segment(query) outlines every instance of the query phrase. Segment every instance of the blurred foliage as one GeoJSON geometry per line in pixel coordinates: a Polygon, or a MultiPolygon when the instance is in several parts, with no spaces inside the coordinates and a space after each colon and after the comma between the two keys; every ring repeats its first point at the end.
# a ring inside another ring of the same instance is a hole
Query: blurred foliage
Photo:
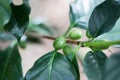
{"type": "Polygon", "coordinates": [[[13,34],[16,38],[17,38],[18,42],[24,33],[29,23],[29,15],[31,11],[31,9],[28,3],[29,3],[28,0],[26,1],[27,0],[23,0],[23,4],[19,5],[15,5],[12,1],[10,4],[11,8],[10,8],[12,12],[10,18],[9,22],[5,25],[4,26],[4,30],[5,30],[13,34]]]}
{"type": "Polygon", "coordinates": [[[90,16],[95,7],[104,1],[105,0],[73,0],[75,1],[71,3],[70,6],[70,13],[69,11],[70,15],[69,13],[70,20],[70,24],[75,24],[74,27],[78,27],[84,29],[88,29],[88,24],[90,16]]]}
{"type": "Polygon", "coordinates": [[[35,19],[31,19],[31,20],[26,31],[26,33],[32,33],[32,32],[42,35],[50,35],[48,36],[53,35],[54,35],[55,29],[53,26],[49,25],[47,21],[43,18],[37,18],[35,19]]]}
{"type": "Polygon", "coordinates": [[[23,80],[22,66],[21,62],[21,58],[18,48],[16,41],[12,42],[13,43],[9,46],[8,47],[8,48],[3,51],[0,52],[0,80],[23,80]]]}
{"type": "MultiPolygon", "coordinates": [[[[69,14],[70,22],[70,26],[66,32],[66,33],[70,31],[73,27],[78,27],[84,29],[88,32],[88,35],[89,41],[77,42],[76,41],[77,47],[73,48],[73,52],[69,52],[73,54],[65,55],[59,53],[56,47],[54,47],[54,51],[49,52],[37,60],[33,66],[27,73],[24,80],[40,80],[38,79],[45,80],[79,80],[80,78],[78,65],[76,55],[79,50],[80,47],[88,47],[92,50],[87,53],[83,62],[84,68],[84,70],[89,79],[90,80],[112,80],[116,78],[118,80],[120,71],[119,64],[119,54],[115,55],[114,54],[111,58],[107,58],[107,56],[101,51],[104,49],[108,49],[109,46],[116,44],[120,45],[120,19],[120,0],[76,0],[70,4],[70,10],[69,14]],[[104,39],[108,41],[97,42],[97,40],[104,40],[104,39]]],[[[13,45],[8,46],[8,48],[2,51],[0,51],[0,65],[1,63],[0,70],[0,80],[23,80],[23,76],[21,62],[21,57],[18,50],[18,46],[19,45],[22,48],[26,48],[26,42],[31,38],[35,39],[39,39],[42,35],[53,36],[57,33],[56,29],[52,26],[46,23],[48,22],[41,18],[35,20],[31,19],[30,23],[29,20],[29,16],[31,9],[29,4],[29,0],[23,0],[23,4],[19,5],[15,5],[12,1],[13,0],[3,0],[5,1],[0,1],[0,19],[1,17],[0,26],[0,40],[5,40],[5,41],[9,40],[14,43],[11,44],[13,45]],[[16,40],[17,38],[18,44],[18,45],[17,44],[16,40]]],[[[65,44],[67,44],[67,41],[66,41],[68,37],[66,35],[62,35],[65,44]]],[[[57,40],[59,37],[55,40],[61,44],[61,39],[57,40]]],[[[57,47],[61,46],[58,43],[57,47]]],[[[59,48],[63,50],[63,47],[59,48]]],[[[54,36],[53,39],[55,39],[54,36]]]]}

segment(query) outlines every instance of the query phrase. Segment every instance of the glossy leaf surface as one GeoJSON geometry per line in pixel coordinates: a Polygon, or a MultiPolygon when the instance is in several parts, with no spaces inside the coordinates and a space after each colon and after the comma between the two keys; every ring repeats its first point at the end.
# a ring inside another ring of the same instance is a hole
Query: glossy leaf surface
{"type": "Polygon", "coordinates": [[[72,63],[76,70],[79,77],[80,77],[79,68],[77,59],[75,55],[74,56],[72,52],[68,54],[65,54],[66,58],[72,63]]]}
{"type": "Polygon", "coordinates": [[[101,4],[96,7],[93,12],[90,18],[89,23],[89,29],[88,27],[90,35],[94,38],[98,36],[111,30],[114,26],[116,22],[120,16],[120,1],[116,0],[118,1],[112,0],[113,1],[107,0],[105,1],[101,4]]]}
{"type": "Polygon", "coordinates": [[[22,80],[23,79],[22,70],[21,58],[19,53],[18,48],[16,44],[14,44],[8,47],[8,48],[3,51],[0,51],[0,80],[22,80]]]}
{"type": "Polygon", "coordinates": [[[105,62],[107,57],[106,56],[103,52],[99,51],[95,51],[95,52],[90,51],[90,53],[89,51],[85,57],[83,65],[84,65],[84,70],[89,80],[101,80],[102,79],[102,75],[104,67],[105,62]]]}
{"type": "MultiPolygon", "coordinates": [[[[120,36],[117,35],[120,35],[120,25],[119,27],[120,23],[120,18],[119,18],[116,23],[114,27],[113,29],[112,27],[112,30],[99,36],[96,38],[95,37],[95,41],[98,40],[103,40],[103,39],[107,41],[119,41],[120,40],[120,36]]],[[[116,47],[120,47],[119,44],[117,45],[114,46],[116,47]]]]}
{"type": "Polygon", "coordinates": [[[24,0],[23,4],[21,5],[17,5],[17,6],[12,3],[11,4],[12,14],[9,22],[7,23],[9,24],[5,24],[7,25],[3,28],[7,31],[10,32],[15,35],[18,40],[20,40],[21,37],[24,33],[28,25],[29,21],[30,7],[28,4],[28,0],[24,0]]]}
{"type": "Polygon", "coordinates": [[[101,80],[119,80],[120,78],[119,74],[120,72],[120,61],[119,63],[120,59],[120,52],[113,54],[106,62],[105,69],[104,70],[103,79],[101,80]]]}
{"type": "Polygon", "coordinates": [[[38,59],[33,66],[27,73],[25,77],[25,80],[79,80],[79,76],[78,76],[76,71],[74,67],[69,60],[66,59],[66,57],[59,53],[55,51],[51,51],[53,52],[50,52],[38,59]]]}

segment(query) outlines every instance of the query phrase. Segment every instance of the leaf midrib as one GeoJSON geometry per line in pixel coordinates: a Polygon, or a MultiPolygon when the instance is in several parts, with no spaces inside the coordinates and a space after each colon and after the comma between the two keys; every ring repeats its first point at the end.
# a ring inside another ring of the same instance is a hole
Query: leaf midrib
{"type": "Polygon", "coordinates": [[[53,67],[53,63],[56,52],[57,51],[53,51],[53,54],[51,59],[50,60],[49,65],[50,63],[49,70],[49,78],[48,76],[49,79],[47,80],[51,80],[52,69],[53,67]]]}

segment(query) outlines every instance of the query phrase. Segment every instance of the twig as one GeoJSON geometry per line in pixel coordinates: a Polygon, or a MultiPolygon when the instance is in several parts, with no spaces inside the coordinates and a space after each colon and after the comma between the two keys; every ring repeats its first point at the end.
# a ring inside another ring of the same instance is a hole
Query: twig
{"type": "Polygon", "coordinates": [[[56,38],[57,37],[47,36],[41,36],[41,38],[47,38],[45,39],[55,40],[56,38]]]}
{"type": "MultiPolygon", "coordinates": [[[[82,41],[78,41],[67,39],[66,41],[67,43],[71,43],[77,45],[80,43],[84,43],[82,41]]],[[[42,36],[40,37],[52,40],[55,40],[56,38],[57,37],[46,36],[42,36]]]]}
{"type": "MultiPolygon", "coordinates": [[[[27,33],[29,32],[25,33],[28,37],[34,38],[38,39],[43,38],[51,40],[54,40],[58,37],[48,36],[43,36],[36,33],[27,33]]],[[[77,41],[69,39],[67,39],[66,42],[69,43],[77,45],[80,43],[83,44],[83,42],[81,41],[77,41]]],[[[82,46],[83,48],[83,45],[82,46]]]]}

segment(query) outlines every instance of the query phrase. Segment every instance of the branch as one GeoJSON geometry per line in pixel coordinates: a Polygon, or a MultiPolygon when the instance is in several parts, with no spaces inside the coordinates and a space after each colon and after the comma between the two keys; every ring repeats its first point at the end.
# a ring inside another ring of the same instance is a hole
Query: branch
{"type": "MultiPolygon", "coordinates": [[[[78,41],[67,39],[66,42],[69,43],[77,45],[80,43],[84,43],[82,41],[78,41]]],[[[46,36],[42,36],[40,37],[52,40],[55,40],[56,38],[57,37],[46,36]]]]}
{"type": "MultiPolygon", "coordinates": [[[[26,36],[33,38],[34,38],[38,39],[43,38],[51,40],[54,40],[58,37],[48,36],[44,36],[40,35],[37,33],[30,33],[26,32],[26,34],[25,32],[26,36]]],[[[83,42],[82,41],[78,41],[67,39],[66,42],[69,43],[77,45],[80,43],[83,44],[83,42]]]]}
{"type": "MultiPolygon", "coordinates": [[[[110,46],[113,45],[115,45],[120,44],[120,40],[114,41],[101,41],[103,42],[100,41],[96,42],[82,41],[74,41],[76,40],[67,39],[66,42],[71,44],[75,44],[76,45],[81,44],[81,47],[88,47],[98,49],[103,49],[101,50],[106,49],[110,46]],[[104,49],[104,47],[105,47],[105,48],[104,49]]],[[[39,39],[41,38],[45,38],[50,40],[54,40],[58,37],[46,36],[41,36],[40,34],[33,32],[35,33],[31,32],[33,33],[27,33],[29,32],[25,33],[28,37],[39,39]]]]}

